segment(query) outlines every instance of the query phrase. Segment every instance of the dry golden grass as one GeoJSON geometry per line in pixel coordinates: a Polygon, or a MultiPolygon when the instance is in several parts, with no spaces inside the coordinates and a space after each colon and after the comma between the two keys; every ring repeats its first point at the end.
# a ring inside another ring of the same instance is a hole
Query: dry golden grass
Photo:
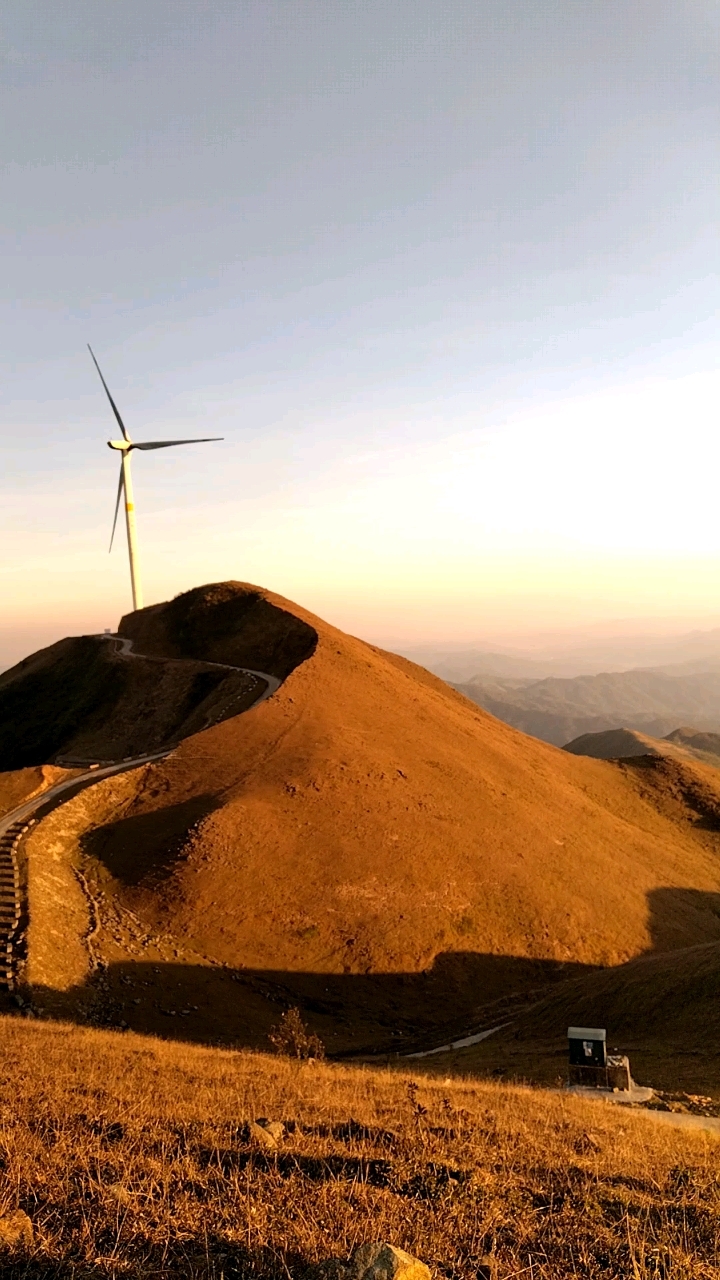
{"type": "Polygon", "coordinates": [[[659,1126],[652,1118],[553,1094],[484,1083],[413,1080],[412,1076],[163,1043],[155,1040],[5,1018],[0,1024],[3,1042],[0,1212],[23,1208],[33,1221],[37,1241],[30,1252],[7,1259],[2,1274],[17,1277],[225,1277],[303,1278],[318,1261],[347,1253],[361,1240],[388,1239],[427,1260],[437,1278],[476,1280],[481,1257],[495,1255],[498,1278],[618,1280],[710,1280],[720,1269],[720,1144],[713,1134],[676,1132],[659,1126]],[[243,1121],[263,1115],[289,1122],[290,1131],[278,1154],[255,1151],[246,1140],[243,1121]]]}
{"type": "Polygon", "coordinates": [[[28,799],[45,791],[55,784],[73,776],[78,771],[62,769],[51,765],[43,765],[7,772],[0,772],[0,817],[4,816],[28,799]]]}

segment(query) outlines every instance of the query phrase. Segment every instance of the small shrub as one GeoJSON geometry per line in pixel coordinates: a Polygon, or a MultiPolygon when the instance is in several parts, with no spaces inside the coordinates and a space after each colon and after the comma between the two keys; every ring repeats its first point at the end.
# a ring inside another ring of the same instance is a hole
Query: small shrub
{"type": "Polygon", "coordinates": [[[322,1040],[315,1034],[309,1031],[303,1022],[299,1011],[295,1006],[283,1013],[278,1024],[272,1028],[268,1036],[270,1042],[279,1054],[300,1059],[324,1059],[325,1049],[322,1040]]]}

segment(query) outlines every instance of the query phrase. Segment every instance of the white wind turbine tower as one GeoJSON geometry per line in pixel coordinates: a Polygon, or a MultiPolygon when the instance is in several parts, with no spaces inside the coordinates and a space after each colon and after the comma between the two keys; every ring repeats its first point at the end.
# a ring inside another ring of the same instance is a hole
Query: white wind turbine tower
{"type": "Polygon", "coordinates": [[[124,491],[127,535],[133,602],[134,610],[143,609],[143,599],[137,545],[137,534],[130,462],[130,455],[133,450],[153,450],[193,443],[209,442],[224,439],[220,437],[146,442],[133,442],[126,429],[91,348],[88,343],[88,348],[104,388],[122,434],[122,440],[108,440],[109,447],[121,452],[121,465],[110,547],[112,549],[121,497],[124,491]]]}

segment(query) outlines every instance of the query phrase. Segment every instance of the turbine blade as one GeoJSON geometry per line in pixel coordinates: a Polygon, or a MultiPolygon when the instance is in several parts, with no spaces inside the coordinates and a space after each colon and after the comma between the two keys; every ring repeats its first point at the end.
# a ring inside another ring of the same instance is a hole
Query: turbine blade
{"type": "Polygon", "coordinates": [[[112,549],[112,548],[117,521],[121,497],[124,486],[124,476],[122,464],[121,464],[118,487],[112,531],[109,549],[109,553],[112,549]]]}
{"type": "Polygon", "coordinates": [[[134,443],[132,448],[142,450],[152,450],[193,443],[209,442],[225,439],[221,437],[214,437],[212,438],[207,438],[175,440],[156,442],[150,442],[134,443]]]}
{"type": "Polygon", "coordinates": [[[112,397],[90,345],[88,343],[88,348],[104,388],[118,424],[121,430],[123,437],[127,442],[131,440],[126,430],[116,405],[112,397]]]}

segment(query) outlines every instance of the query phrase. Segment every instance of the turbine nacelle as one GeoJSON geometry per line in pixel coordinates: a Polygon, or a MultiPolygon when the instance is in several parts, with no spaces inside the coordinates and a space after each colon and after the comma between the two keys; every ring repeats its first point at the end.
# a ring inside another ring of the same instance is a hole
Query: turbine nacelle
{"type": "Polygon", "coordinates": [[[133,447],[132,442],[128,440],[112,440],[107,442],[109,448],[120,451],[127,452],[133,447]]]}

